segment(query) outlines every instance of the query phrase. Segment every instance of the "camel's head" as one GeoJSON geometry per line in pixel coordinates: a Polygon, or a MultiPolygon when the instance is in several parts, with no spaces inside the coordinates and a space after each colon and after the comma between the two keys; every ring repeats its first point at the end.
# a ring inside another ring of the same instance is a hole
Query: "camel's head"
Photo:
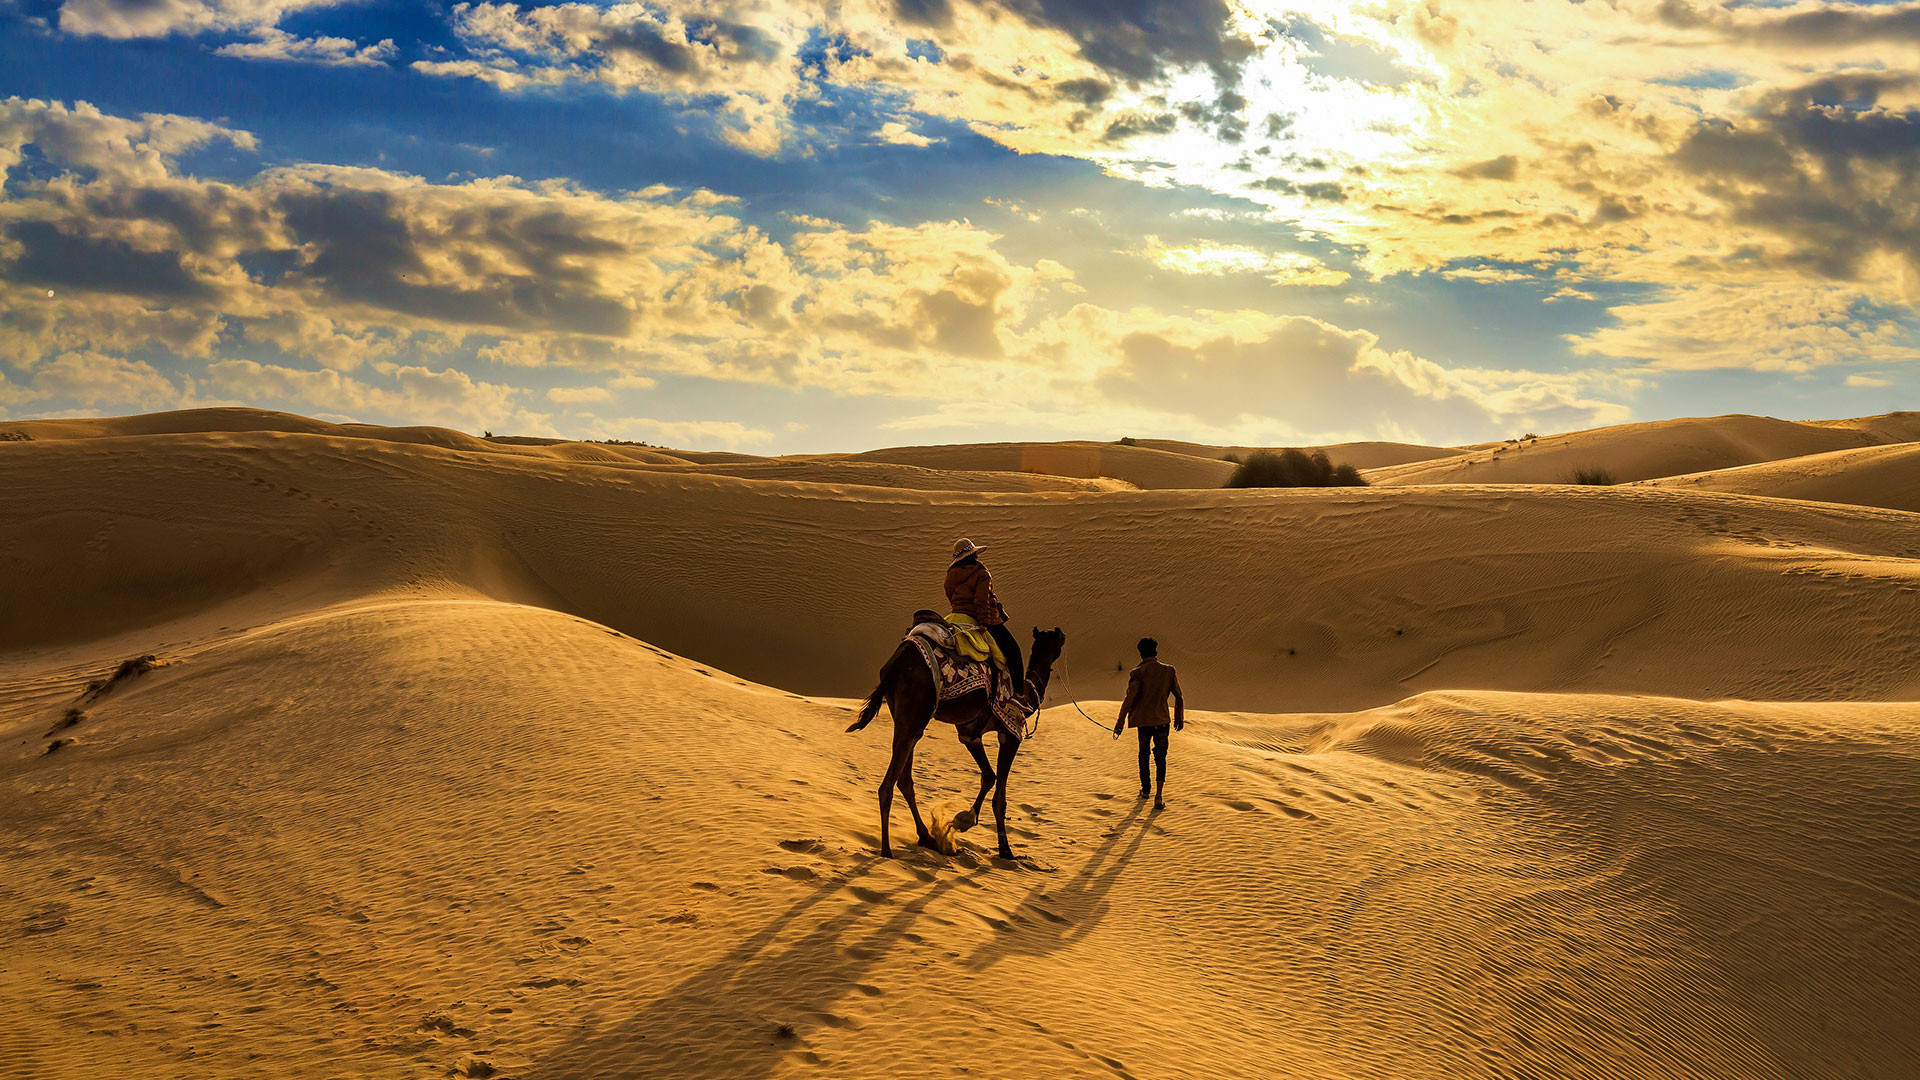
{"type": "Polygon", "coordinates": [[[1062,654],[1066,637],[1063,630],[1058,627],[1046,630],[1034,627],[1032,631],[1033,644],[1030,653],[1037,664],[1044,656],[1046,664],[1050,664],[1062,654]]]}

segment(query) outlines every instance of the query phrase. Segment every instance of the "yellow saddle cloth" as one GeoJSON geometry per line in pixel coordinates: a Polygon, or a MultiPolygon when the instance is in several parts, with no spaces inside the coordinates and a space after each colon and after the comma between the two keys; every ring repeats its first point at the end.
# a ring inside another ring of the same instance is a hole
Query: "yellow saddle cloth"
{"type": "Polygon", "coordinates": [[[1010,673],[1007,659],[991,634],[970,615],[955,612],[946,615],[945,620],[955,631],[957,650],[966,658],[978,661],[989,660],[1003,672],[1010,673]]]}

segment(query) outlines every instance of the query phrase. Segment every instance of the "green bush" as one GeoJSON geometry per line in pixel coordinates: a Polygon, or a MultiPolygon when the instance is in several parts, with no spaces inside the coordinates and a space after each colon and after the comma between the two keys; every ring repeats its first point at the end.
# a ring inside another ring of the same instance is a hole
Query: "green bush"
{"type": "Polygon", "coordinates": [[[1365,486],[1366,482],[1352,465],[1334,465],[1323,451],[1307,452],[1293,447],[1277,452],[1263,450],[1254,452],[1238,465],[1224,486],[1229,488],[1365,486]]]}

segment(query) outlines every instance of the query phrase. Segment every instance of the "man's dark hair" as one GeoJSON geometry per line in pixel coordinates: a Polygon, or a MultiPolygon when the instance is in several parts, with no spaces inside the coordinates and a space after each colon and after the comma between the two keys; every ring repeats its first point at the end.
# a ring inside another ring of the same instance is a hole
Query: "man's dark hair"
{"type": "Polygon", "coordinates": [[[1151,658],[1157,656],[1158,643],[1154,638],[1146,637],[1139,640],[1137,647],[1142,658],[1151,658]]]}

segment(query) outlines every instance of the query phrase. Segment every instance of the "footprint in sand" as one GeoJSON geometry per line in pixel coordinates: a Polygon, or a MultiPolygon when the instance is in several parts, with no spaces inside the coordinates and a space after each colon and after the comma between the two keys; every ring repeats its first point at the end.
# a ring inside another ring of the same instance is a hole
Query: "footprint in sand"
{"type": "Polygon", "coordinates": [[[1306,810],[1298,808],[1281,801],[1269,799],[1268,801],[1282,812],[1292,818],[1298,820],[1319,820],[1318,816],[1306,810]]]}
{"type": "Polygon", "coordinates": [[[762,868],[762,873],[784,876],[797,881],[809,881],[818,880],[819,874],[811,868],[803,866],[782,867],[776,866],[762,868]]]}

